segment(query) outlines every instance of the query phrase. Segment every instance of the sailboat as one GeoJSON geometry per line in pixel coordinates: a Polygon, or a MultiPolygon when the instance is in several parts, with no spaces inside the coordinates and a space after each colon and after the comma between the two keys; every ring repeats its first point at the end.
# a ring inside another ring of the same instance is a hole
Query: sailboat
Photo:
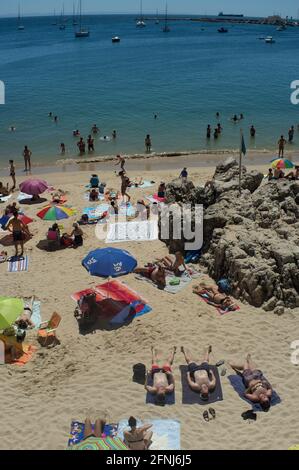
{"type": "Polygon", "coordinates": [[[59,28],[61,30],[65,30],[66,28],[65,22],[64,11],[64,4],[61,12],[61,16],[59,28]]]}
{"type": "Polygon", "coordinates": [[[52,25],[53,26],[57,26],[56,14],[56,10],[54,8],[54,19],[52,25]]]}
{"type": "Polygon", "coordinates": [[[73,4],[73,18],[72,22],[73,26],[77,26],[78,24],[76,17],[75,8],[75,4],[73,4]]]}
{"type": "Polygon", "coordinates": [[[23,24],[21,23],[21,19],[20,4],[18,6],[18,28],[16,28],[20,31],[24,30],[25,28],[23,24]]]}
{"type": "Polygon", "coordinates": [[[146,26],[146,24],[143,17],[143,7],[142,0],[141,0],[140,5],[140,17],[138,21],[137,19],[136,26],[137,27],[142,28],[146,26]]]}
{"type": "Polygon", "coordinates": [[[88,37],[90,34],[89,30],[87,29],[83,29],[82,26],[82,0],[80,0],[80,9],[79,22],[79,26],[80,26],[79,30],[75,32],[75,37],[78,38],[88,37]]]}
{"type": "Polygon", "coordinates": [[[156,17],[155,24],[159,24],[160,22],[158,12],[158,8],[156,12],[156,17]]]}
{"type": "Polygon", "coordinates": [[[163,29],[163,32],[170,32],[170,29],[168,25],[168,6],[166,3],[165,17],[165,21],[163,29]]]}

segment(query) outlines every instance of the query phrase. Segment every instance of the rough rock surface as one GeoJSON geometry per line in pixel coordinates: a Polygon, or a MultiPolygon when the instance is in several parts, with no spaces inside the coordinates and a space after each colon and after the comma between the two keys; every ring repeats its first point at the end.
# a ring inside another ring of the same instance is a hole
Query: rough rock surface
{"type": "MultiPolygon", "coordinates": [[[[299,182],[283,180],[268,181],[263,179],[263,175],[255,171],[247,172],[246,168],[242,166],[241,195],[239,191],[239,165],[232,157],[217,166],[213,179],[208,186],[195,188],[192,183],[186,183],[176,180],[167,186],[167,202],[178,203],[202,204],[204,208],[204,242],[201,263],[216,281],[223,276],[231,280],[232,295],[256,307],[262,307],[267,311],[273,311],[279,315],[283,313],[285,308],[295,308],[299,306],[299,182]]],[[[170,236],[163,240],[168,244],[171,251],[181,250],[184,246],[185,240],[174,240],[173,233],[170,229],[170,236]]],[[[194,224],[192,209],[188,215],[194,224]]],[[[163,224],[163,219],[160,220],[160,229],[163,224]]]]}

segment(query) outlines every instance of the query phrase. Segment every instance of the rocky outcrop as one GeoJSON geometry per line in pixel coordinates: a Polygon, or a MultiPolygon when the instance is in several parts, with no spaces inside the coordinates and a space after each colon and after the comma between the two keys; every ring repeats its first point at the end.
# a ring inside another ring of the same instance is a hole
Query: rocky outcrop
{"type": "MultiPolygon", "coordinates": [[[[299,183],[295,181],[280,180],[269,182],[263,179],[263,175],[254,171],[249,172],[242,166],[241,193],[239,191],[239,167],[236,161],[231,158],[217,166],[213,179],[205,188],[195,188],[192,183],[184,184],[177,180],[167,186],[167,199],[180,205],[183,203],[200,204],[204,205],[204,242],[201,263],[215,280],[226,276],[232,283],[232,295],[256,307],[262,307],[267,311],[273,311],[278,314],[282,314],[285,308],[295,308],[299,306],[299,183]]],[[[165,242],[174,250],[183,248],[185,240],[173,241],[173,231],[165,242]]],[[[190,218],[194,217],[190,209],[190,218]]]]}

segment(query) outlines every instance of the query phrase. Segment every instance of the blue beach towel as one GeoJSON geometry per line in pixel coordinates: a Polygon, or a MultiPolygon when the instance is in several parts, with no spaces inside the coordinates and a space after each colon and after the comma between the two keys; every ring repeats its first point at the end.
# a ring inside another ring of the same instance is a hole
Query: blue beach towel
{"type": "MultiPolygon", "coordinates": [[[[149,430],[153,432],[152,443],[149,450],[181,450],[180,437],[180,422],[176,420],[149,419],[142,421],[137,419],[137,427],[141,426],[145,424],[152,424],[152,428],[149,430]]],[[[117,436],[123,440],[124,436],[124,431],[128,429],[128,419],[120,420],[117,436]]]]}
{"type": "MultiPolygon", "coordinates": [[[[71,424],[70,436],[69,438],[68,445],[69,447],[75,445],[79,443],[83,440],[84,436],[84,434],[85,424],[78,421],[72,421],[71,424]]],[[[116,437],[118,429],[118,424],[107,424],[104,429],[104,433],[108,436],[112,437],[116,437]]],[[[94,425],[92,427],[94,430],[94,425]]]]}
{"type": "MultiPolygon", "coordinates": [[[[238,394],[240,398],[247,402],[252,408],[252,410],[257,412],[259,411],[263,411],[260,405],[256,403],[253,403],[244,396],[245,391],[245,387],[241,376],[237,375],[229,375],[228,378],[231,384],[234,389],[238,394]]],[[[277,393],[273,390],[271,400],[271,406],[274,406],[280,403],[281,403],[281,399],[277,393]]]]}

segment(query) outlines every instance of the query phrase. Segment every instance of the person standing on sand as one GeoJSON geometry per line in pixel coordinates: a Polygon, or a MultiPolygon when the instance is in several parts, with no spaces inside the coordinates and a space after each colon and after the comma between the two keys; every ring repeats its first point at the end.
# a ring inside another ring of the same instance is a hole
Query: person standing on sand
{"type": "Polygon", "coordinates": [[[24,148],[23,155],[25,164],[25,168],[24,171],[31,171],[31,159],[32,153],[30,149],[29,149],[27,145],[24,148]]]}
{"type": "Polygon", "coordinates": [[[146,152],[149,153],[151,152],[152,143],[151,142],[151,138],[149,134],[148,133],[145,139],[145,142],[146,152]]]}
{"type": "Polygon", "coordinates": [[[127,196],[129,202],[131,198],[130,199],[130,195],[127,192],[127,190],[130,185],[130,181],[128,177],[126,175],[124,171],[120,171],[119,175],[121,178],[121,195],[124,201],[125,196],[127,196]]]}
{"type": "Polygon", "coordinates": [[[28,228],[22,221],[18,219],[18,211],[15,209],[13,213],[13,218],[9,221],[7,226],[7,230],[11,232],[13,236],[13,240],[16,252],[14,256],[18,256],[18,247],[20,244],[21,248],[21,252],[20,256],[23,256],[24,246],[24,240],[27,234],[27,236],[31,237],[32,235],[28,229],[28,228]]]}
{"type": "Polygon", "coordinates": [[[284,157],[284,152],[285,146],[287,142],[283,135],[282,134],[278,142],[279,150],[279,157],[284,157]]]}
{"type": "Polygon", "coordinates": [[[13,185],[11,189],[12,193],[13,192],[16,186],[15,169],[14,162],[13,160],[9,160],[10,168],[10,175],[12,179],[13,183],[13,185]]]}
{"type": "Polygon", "coordinates": [[[180,177],[183,183],[187,182],[188,174],[187,168],[185,167],[184,167],[180,174],[180,177]]]}

